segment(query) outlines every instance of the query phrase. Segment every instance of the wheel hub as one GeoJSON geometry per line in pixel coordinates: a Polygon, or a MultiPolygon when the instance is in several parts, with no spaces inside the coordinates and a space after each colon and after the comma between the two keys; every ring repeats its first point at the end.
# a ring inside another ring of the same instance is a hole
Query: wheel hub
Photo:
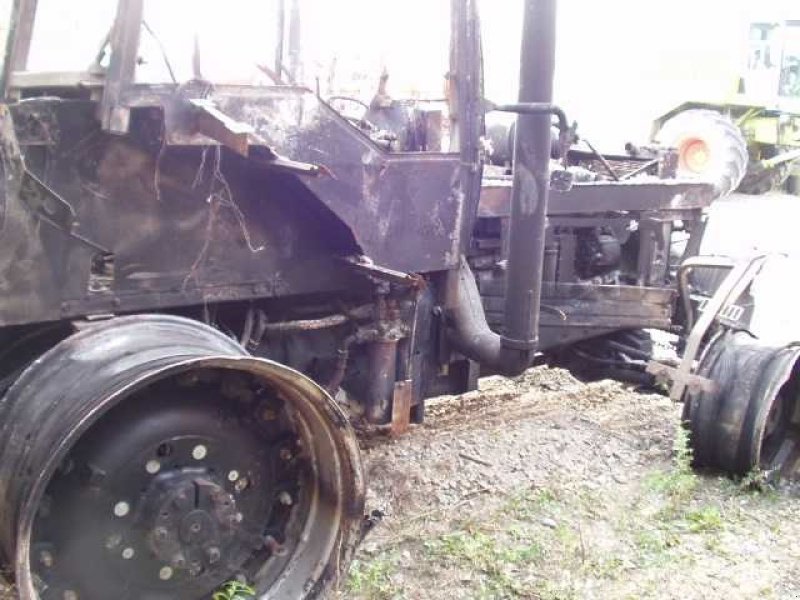
{"type": "Polygon", "coordinates": [[[191,577],[196,577],[203,573],[210,573],[219,566],[221,555],[237,554],[237,548],[249,545],[245,531],[240,525],[243,516],[238,510],[234,494],[226,490],[223,485],[210,478],[203,472],[165,473],[154,480],[144,499],[145,510],[141,525],[145,530],[150,532],[150,546],[158,560],[191,577]]]}

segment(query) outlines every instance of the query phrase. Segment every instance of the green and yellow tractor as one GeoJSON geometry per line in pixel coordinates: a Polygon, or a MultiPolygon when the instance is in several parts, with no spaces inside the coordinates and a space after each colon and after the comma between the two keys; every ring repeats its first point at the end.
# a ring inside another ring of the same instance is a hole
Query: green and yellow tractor
{"type": "Polygon", "coordinates": [[[679,169],[684,175],[709,176],[725,161],[731,147],[730,138],[732,129],[737,129],[746,140],[749,156],[748,168],[738,185],[738,191],[747,194],[760,194],[779,189],[800,194],[800,68],[800,20],[767,20],[748,22],[747,58],[744,73],[737,77],[731,92],[724,101],[687,101],[664,114],[654,121],[652,137],[655,142],[677,148],[679,155],[679,169]]]}

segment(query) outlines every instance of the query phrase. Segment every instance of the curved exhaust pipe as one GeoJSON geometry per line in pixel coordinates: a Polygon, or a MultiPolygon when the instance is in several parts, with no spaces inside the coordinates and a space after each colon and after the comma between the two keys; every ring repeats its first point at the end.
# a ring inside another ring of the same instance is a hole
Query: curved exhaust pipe
{"type": "MultiPolygon", "coordinates": [[[[520,69],[519,112],[513,164],[514,174],[510,228],[510,245],[507,266],[504,327],[502,335],[495,333],[488,326],[473,275],[465,261],[451,276],[449,289],[451,293],[449,337],[455,348],[467,357],[505,375],[517,375],[531,365],[537,350],[546,222],[549,191],[549,165],[551,150],[551,112],[526,111],[532,104],[552,106],[555,52],[556,0],[525,0],[520,69]]],[[[466,159],[470,165],[474,160],[473,156],[466,159]]]]}

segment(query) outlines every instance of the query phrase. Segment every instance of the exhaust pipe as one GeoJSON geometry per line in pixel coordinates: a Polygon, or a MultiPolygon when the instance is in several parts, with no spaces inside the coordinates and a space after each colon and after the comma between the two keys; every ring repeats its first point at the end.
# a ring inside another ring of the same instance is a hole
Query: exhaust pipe
{"type": "Polygon", "coordinates": [[[472,273],[464,260],[450,281],[454,302],[450,312],[450,339],[456,349],[467,357],[506,375],[517,375],[531,365],[537,350],[547,208],[549,191],[549,165],[551,150],[551,113],[543,111],[525,111],[525,105],[552,106],[555,51],[556,0],[525,0],[520,75],[519,108],[513,166],[514,173],[505,298],[505,321],[502,335],[495,333],[489,328],[472,273]]]}

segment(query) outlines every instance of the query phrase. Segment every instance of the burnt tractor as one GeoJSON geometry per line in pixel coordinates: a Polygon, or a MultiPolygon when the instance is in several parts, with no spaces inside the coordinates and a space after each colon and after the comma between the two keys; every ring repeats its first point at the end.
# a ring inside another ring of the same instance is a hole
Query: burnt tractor
{"type": "Polygon", "coordinates": [[[108,34],[82,70],[36,70],[36,43],[62,21],[38,13],[35,0],[15,1],[1,85],[0,127],[0,555],[21,599],[204,599],[223,589],[251,587],[258,598],[320,597],[337,585],[364,531],[365,480],[353,424],[401,433],[424,418],[426,397],[469,391],[481,371],[517,375],[538,361],[578,356],[613,373],[669,377],[674,398],[685,400],[697,462],[739,474],[754,467],[789,468],[798,458],[797,347],[763,347],[743,333],[748,286],[764,259],[741,264],[697,256],[706,207],[721,191],[712,183],[670,178],[670,151],[619,174],[606,156],[576,152],[573,128],[552,101],[555,42],[555,0],[526,0],[519,103],[493,106],[482,98],[479,21],[474,0],[453,0],[447,96],[436,111],[380,94],[359,119],[345,115],[319,94],[292,82],[298,12],[277,3],[280,42],[274,67],[260,66],[272,83],[242,85],[207,80],[195,39],[191,77],[177,77],[148,12],[156,3],[124,0],[109,5],[108,34]],[[484,114],[494,109],[518,114],[512,169],[485,173],[484,114]],[[680,363],[657,363],[638,331],[659,328],[679,335],[683,350],[680,363]],[[144,41],[154,43],[171,77],[166,83],[142,82],[144,41]],[[680,261],[670,250],[678,230],[687,238],[680,261]],[[728,272],[717,286],[697,284],[716,272],[728,272]],[[553,148],[553,117],[560,124],[553,148]]]}

